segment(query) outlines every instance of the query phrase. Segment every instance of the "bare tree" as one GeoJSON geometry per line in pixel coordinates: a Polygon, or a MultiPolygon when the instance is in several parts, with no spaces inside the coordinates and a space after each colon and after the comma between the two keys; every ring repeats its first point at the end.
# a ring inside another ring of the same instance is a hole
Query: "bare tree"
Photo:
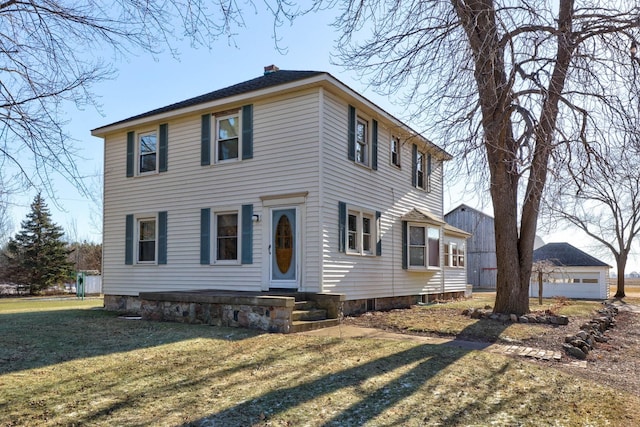
{"type": "Polygon", "coordinates": [[[626,83],[622,82],[618,94],[609,97],[602,116],[600,136],[602,143],[589,145],[588,152],[574,149],[559,158],[557,173],[553,176],[545,205],[552,217],[576,227],[598,242],[612,254],[616,262],[617,284],[616,298],[625,298],[625,268],[633,244],[640,231],[640,170],[637,165],[640,154],[640,135],[637,130],[640,123],[639,82],[630,78],[626,83]]]}
{"type": "Polygon", "coordinates": [[[593,105],[604,100],[622,70],[631,68],[630,45],[638,26],[639,5],[629,2],[582,1],[562,0],[555,2],[536,0],[524,2],[479,0],[423,1],[389,2],[375,0],[367,2],[345,1],[343,13],[336,24],[344,33],[339,42],[340,62],[361,72],[363,77],[384,94],[406,90],[405,102],[428,120],[425,130],[454,152],[473,164],[482,173],[486,166],[496,225],[497,291],[494,311],[521,314],[529,311],[528,290],[532,267],[532,255],[541,199],[554,152],[561,145],[587,145],[591,143],[589,128],[596,124],[589,114],[593,105]]]}
{"type": "MultiPolygon", "coordinates": [[[[210,47],[212,42],[221,36],[231,37],[238,28],[244,27],[243,14],[257,9],[253,2],[237,3],[233,1],[215,0],[204,2],[196,0],[142,1],[127,0],[74,2],[61,0],[0,0],[0,162],[6,180],[19,179],[23,185],[36,187],[51,192],[50,174],[60,173],[83,190],[87,190],[77,169],[73,143],[65,131],[66,118],[63,109],[69,103],[79,106],[93,105],[98,109],[91,88],[97,82],[113,76],[114,68],[109,64],[128,54],[141,51],[156,54],[165,49],[178,56],[173,47],[178,39],[188,39],[195,45],[210,47]]],[[[273,0],[265,3],[267,12],[275,27],[292,15],[285,0],[273,0]]]]}

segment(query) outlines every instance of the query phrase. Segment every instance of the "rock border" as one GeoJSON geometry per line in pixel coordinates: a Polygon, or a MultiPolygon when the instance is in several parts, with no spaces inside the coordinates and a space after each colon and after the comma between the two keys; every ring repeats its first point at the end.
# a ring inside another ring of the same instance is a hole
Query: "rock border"
{"type": "Polygon", "coordinates": [[[532,313],[519,316],[515,314],[509,314],[493,313],[490,307],[486,306],[484,309],[474,308],[463,310],[462,315],[469,316],[473,319],[487,319],[499,321],[504,323],[508,322],[517,323],[534,323],[543,324],[564,325],[568,325],[569,321],[568,317],[563,315],[559,316],[553,314],[547,310],[544,314],[534,314],[532,313]]]}
{"type": "Polygon", "coordinates": [[[598,311],[598,316],[587,323],[581,325],[579,332],[574,335],[569,335],[565,337],[565,341],[562,346],[565,351],[570,355],[581,360],[585,360],[588,354],[593,349],[595,342],[607,342],[609,339],[605,335],[606,331],[616,325],[615,317],[618,313],[618,308],[614,305],[608,302],[603,302],[604,307],[598,311]]]}

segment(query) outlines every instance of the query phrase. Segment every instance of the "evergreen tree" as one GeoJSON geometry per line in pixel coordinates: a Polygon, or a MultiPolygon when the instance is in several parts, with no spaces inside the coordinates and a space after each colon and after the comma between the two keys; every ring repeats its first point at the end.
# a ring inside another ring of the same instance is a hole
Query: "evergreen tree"
{"type": "Polygon", "coordinates": [[[31,211],[21,225],[21,231],[9,240],[3,254],[7,271],[7,279],[19,285],[28,286],[31,294],[38,294],[43,290],[68,280],[72,279],[73,265],[68,259],[69,250],[62,239],[64,233],[61,227],[52,222],[50,211],[39,193],[31,205],[31,211]]]}

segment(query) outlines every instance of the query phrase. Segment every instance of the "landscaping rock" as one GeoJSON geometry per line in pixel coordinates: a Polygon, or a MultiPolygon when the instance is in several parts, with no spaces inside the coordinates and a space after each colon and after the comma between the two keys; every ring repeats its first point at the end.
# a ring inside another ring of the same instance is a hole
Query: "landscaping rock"
{"type": "Polygon", "coordinates": [[[617,307],[607,303],[602,309],[598,310],[599,316],[589,322],[582,325],[579,332],[572,336],[565,337],[565,342],[563,346],[567,353],[579,359],[584,360],[586,356],[593,348],[594,342],[606,342],[609,340],[603,335],[607,330],[615,326],[615,317],[618,312],[617,307]]]}
{"type": "Polygon", "coordinates": [[[569,354],[572,356],[581,360],[585,360],[587,356],[582,350],[569,344],[564,343],[566,344],[563,344],[563,347],[567,352],[569,354]]]}

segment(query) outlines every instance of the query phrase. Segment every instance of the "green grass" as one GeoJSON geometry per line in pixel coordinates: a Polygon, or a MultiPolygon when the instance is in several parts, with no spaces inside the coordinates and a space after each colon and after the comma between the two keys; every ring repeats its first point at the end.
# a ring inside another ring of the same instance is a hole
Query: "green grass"
{"type": "Polygon", "coordinates": [[[558,371],[551,365],[540,366],[500,355],[408,341],[329,338],[295,335],[263,334],[246,330],[119,319],[114,313],[84,308],[46,310],[47,302],[35,311],[7,312],[0,307],[0,425],[93,425],[97,426],[130,425],[300,426],[481,425],[511,426],[640,425],[640,419],[633,409],[640,403],[640,398],[558,371]]]}
{"type": "Polygon", "coordinates": [[[103,307],[103,299],[100,297],[88,297],[84,299],[73,297],[29,297],[25,298],[0,298],[0,313],[6,313],[29,312],[57,310],[83,308],[92,308],[103,307]]]}

